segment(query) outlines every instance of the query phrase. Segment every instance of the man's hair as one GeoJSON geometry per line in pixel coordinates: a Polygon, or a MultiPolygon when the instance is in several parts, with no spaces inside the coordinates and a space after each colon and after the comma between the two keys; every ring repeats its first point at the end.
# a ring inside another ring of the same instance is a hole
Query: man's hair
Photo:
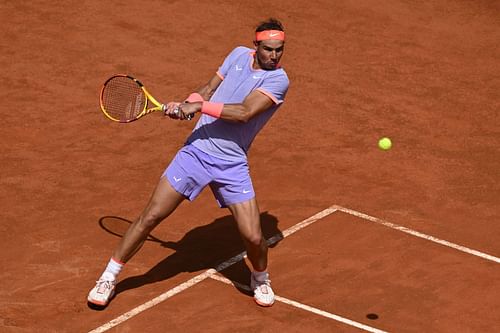
{"type": "Polygon", "coordinates": [[[255,32],[259,32],[267,30],[273,30],[284,31],[284,28],[281,22],[278,20],[274,18],[269,18],[269,19],[260,23],[257,27],[255,31],[255,32]]]}

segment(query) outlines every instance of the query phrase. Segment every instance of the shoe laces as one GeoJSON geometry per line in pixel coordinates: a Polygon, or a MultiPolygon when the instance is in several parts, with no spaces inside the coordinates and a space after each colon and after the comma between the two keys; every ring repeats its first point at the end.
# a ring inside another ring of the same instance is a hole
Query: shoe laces
{"type": "Polygon", "coordinates": [[[96,280],[97,286],[97,291],[100,293],[104,293],[105,290],[110,290],[112,289],[114,285],[114,281],[113,281],[101,279],[97,281],[96,280]]]}
{"type": "Polygon", "coordinates": [[[266,295],[271,293],[271,288],[270,283],[272,282],[268,279],[267,279],[263,281],[256,281],[255,288],[260,291],[260,292],[262,295],[266,295]]]}

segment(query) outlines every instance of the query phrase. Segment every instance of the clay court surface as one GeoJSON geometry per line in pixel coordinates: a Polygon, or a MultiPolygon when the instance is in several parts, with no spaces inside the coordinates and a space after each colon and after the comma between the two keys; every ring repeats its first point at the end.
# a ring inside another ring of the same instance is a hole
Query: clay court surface
{"type": "Polygon", "coordinates": [[[500,4],[496,1],[388,1],[169,1],[127,2],[101,1],[2,1],[0,5],[1,46],[0,199],[1,282],[0,295],[0,332],[87,332],[91,331],[134,332],[491,332],[498,330],[500,301],[500,172],[500,20],[500,4]],[[219,209],[208,189],[193,203],[186,202],[158,228],[122,273],[117,296],[104,311],[88,308],[86,298],[120,238],[115,235],[140,213],[164,169],[195,123],[174,121],[155,114],[128,125],[109,122],[100,111],[98,95],[103,82],[116,72],[137,76],[153,95],[164,102],[183,99],[213,75],[227,53],[237,45],[251,46],[255,24],[271,15],[282,19],[287,33],[286,51],[282,61],[292,83],[284,105],[256,139],[248,156],[267,238],[274,242],[270,251],[270,273],[278,300],[273,308],[259,308],[244,289],[249,279],[249,263],[240,255],[244,249],[228,211],[219,209]],[[376,142],[384,135],[393,138],[393,149],[380,151],[376,142]]]}

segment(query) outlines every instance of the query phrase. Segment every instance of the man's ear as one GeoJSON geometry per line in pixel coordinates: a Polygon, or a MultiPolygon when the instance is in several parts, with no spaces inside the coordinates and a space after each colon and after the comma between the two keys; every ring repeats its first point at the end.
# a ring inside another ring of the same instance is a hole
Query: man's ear
{"type": "Polygon", "coordinates": [[[254,49],[257,49],[259,44],[259,42],[255,40],[253,41],[254,47],[254,49]]]}

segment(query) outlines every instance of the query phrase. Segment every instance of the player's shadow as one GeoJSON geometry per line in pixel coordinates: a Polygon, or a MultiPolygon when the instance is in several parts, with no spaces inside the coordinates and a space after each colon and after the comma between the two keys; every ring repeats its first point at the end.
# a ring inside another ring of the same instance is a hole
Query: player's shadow
{"type": "MultiPolygon", "coordinates": [[[[209,224],[196,227],[185,234],[183,238],[176,242],[162,240],[150,235],[146,241],[155,242],[161,246],[175,250],[175,253],[168,256],[158,263],[148,271],[143,274],[126,278],[118,283],[116,289],[116,294],[148,284],[159,282],[173,277],[182,272],[201,272],[210,268],[215,268],[222,263],[245,250],[235,222],[231,214],[217,219],[209,224]]],[[[222,271],[220,273],[230,280],[238,282],[244,285],[249,285],[250,275],[250,270],[245,261],[241,260],[222,271]]],[[[261,223],[265,239],[273,238],[278,240],[269,247],[275,247],[283,237],[278,227],[278,218],[264,211],[261,215],[261,223]]],[[[119,217],[107,216],[99,219],[99,225],[106,231],[116,235],[122,235],[124,231],[114,231],[109,226],[111,221],[119,222],[127,227],[132,222],[119,217]]],[[[238,289],[243,293],[249,295],[248,290],[238,289]]]]}

